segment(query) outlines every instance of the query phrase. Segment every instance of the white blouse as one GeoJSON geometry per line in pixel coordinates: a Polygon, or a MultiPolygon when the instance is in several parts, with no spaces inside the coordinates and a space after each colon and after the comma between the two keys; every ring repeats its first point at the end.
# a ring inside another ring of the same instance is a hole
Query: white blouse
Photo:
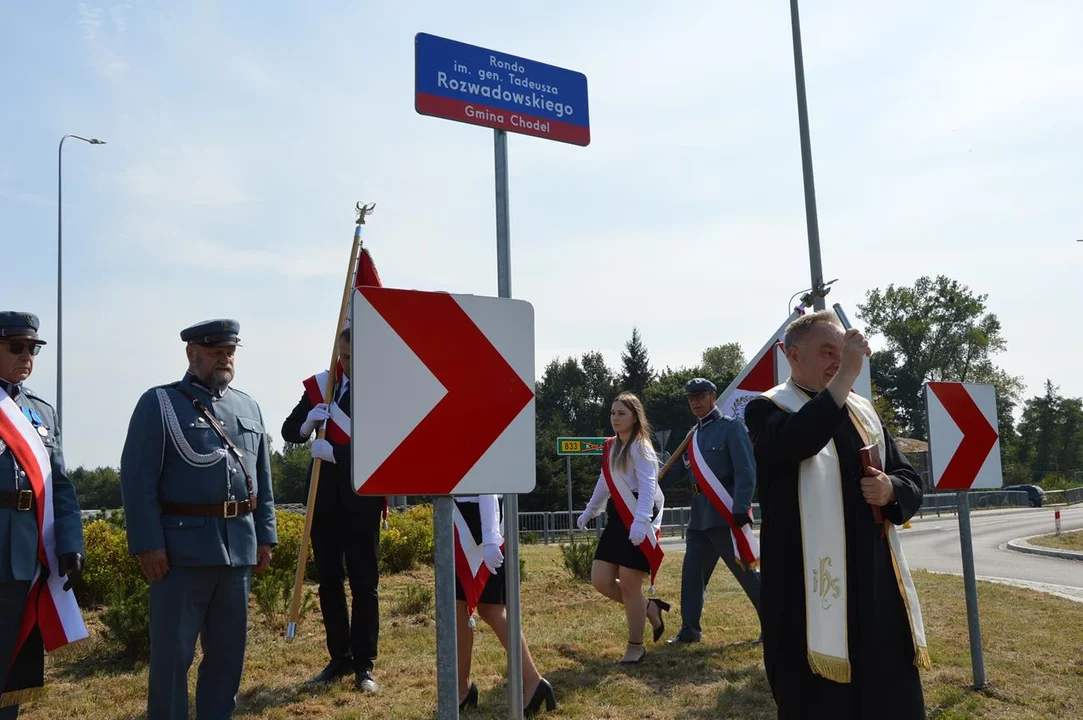
{"type": "MultiPolygon", "coordinates": [[[[659,459],[652,445],[637,438],[627,450],[626,466],[623,470],[611,464],[610,471],[615,482],[619,483],[623,479],[631,490],[638,494],[637,507],[631,508],[634,518],[650,524],[656,507],[660,512],[664,504],[664,496],[658,482],[659,459]]],[[[586,510],[587,518],[595,517],[603,511],[610,494],[604,473],[600,471],[597,483],[586,510]]],[[[662,517],[659,511],[658,522],[662,517]]]]}

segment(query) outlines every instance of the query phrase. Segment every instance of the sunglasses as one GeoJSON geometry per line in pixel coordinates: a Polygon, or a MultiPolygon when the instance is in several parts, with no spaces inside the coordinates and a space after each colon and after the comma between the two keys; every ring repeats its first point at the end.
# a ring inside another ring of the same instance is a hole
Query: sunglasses
{"type": "Polygon", "coordinates": [[[13,355],[20,355],[25,351],[29,351],[30,356],[37,356],[41,349],[42,345],[32,342],[12,341],[5,344],[13,355]]]}

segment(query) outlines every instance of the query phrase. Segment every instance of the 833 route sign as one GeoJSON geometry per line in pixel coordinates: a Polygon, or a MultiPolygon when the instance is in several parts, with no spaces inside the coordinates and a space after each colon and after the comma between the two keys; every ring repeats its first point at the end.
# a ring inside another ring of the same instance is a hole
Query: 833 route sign
{"type": "Polygon", "coordinates": [[[557,437],[557,454],[561,456],[600,455],[603,453],[603,445],[606,439],[602,437],[557,437]]]}

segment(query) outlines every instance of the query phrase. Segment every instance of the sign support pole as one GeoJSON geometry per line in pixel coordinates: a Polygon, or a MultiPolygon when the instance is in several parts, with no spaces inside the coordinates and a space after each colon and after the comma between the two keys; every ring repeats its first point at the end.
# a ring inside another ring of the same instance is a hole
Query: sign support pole
{"type": "Polygon", "coordinates": [[[573,504],[573,491],[572,476],[571,457],[570,455],[566,457],[567,488],[568,496],[569,530],[569,535],[571,538],[575,525],[574,511],[573,504]]]}
{"type": "Polygon", "coordinates": [[[443,720],[458,720],[457,623],[456,615],[453,498],[449,496],[434,497],[434,516],[435,617],[437,630],[437,716],[443,720]]]}
{"type": "MultiPolygon", "coordinates": [[[[507,602],[506,608],[508,637],[507,650],[509,707],[508,717],[512,720],[520,720],[523,716],[522,658],[520,596],[518,499],[515,493],[504,495],[505,545],[506,552],[504,562],[507,602]]],[[[498,297],[511,298],[510,231],[507,150],[507,134],[505,130],[494,129],[494,153],[497,254],[498,297]]]]}
{"type": "Polygon", "coordinates": [[[979,690],[984,688],[986,684],[975,572],[968,495],[967,491],[958,491],[957,496],[961,550],[969,635],[974,683],[974,689],[979,690]]]}

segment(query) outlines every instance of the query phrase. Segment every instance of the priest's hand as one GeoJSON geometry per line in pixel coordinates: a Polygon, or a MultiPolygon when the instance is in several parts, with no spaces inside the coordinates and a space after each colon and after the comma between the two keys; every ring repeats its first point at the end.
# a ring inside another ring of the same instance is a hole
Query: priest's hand
{"type": "Polygon", "coordinates": [[[840,355],[841,355],[838,373],[848,377],[855,378],[860,374],[865,356],[871,356],[871,350],[867,340],[861,332],[852,328],[845,332],[840,355]]]}
{"type": "Polygon", "coordinates": [[[147,580],[153,582],[161,579],[169,572],[169,565],[165,549],[158,549],[139,553],[137,556],[143,573],[147,580]]]}
{"type": "Polygon", "coordinates": [[[895,493],[894,486],[889,476],[871,467],[865,467],[865,475],[861,480],[861,487],[863,496],[866,502],[873,506],[882,507],[895,501],[895,493]]]}
{"type": "Polygon", "coordinates": [[[629,531],[629,541],[634,545],[638,546],[643,542],[651,528],[650,524],[642,520],[636,519],[633,522],[629,531]]]}
{"type": "Polygon", "coordinates": [[[744,526],[752,523],[752,519],[748,513],[734,513],[732,516],[735,524],[738,529],[744,526]]]}
{"type": "Polygon", "coordinates": [[[57,574],[68,578],[63,586],[63,590],[68,591],[81,575],[85,564],[85,559],[83,555],[77,552],[61,554],[57,559],[57,574]]]}

